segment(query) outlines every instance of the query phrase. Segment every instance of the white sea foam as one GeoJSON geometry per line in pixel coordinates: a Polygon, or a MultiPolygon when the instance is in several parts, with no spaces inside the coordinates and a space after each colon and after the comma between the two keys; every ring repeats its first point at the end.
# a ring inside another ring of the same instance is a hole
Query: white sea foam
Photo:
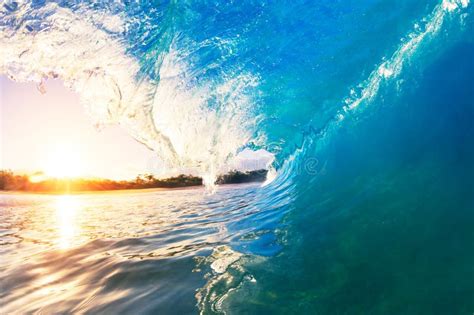
{"type": "Polygon", "coordinates": [[[450,11],[452,11],[458,9],[460,5],[462,8],[466,8],[469,4],[469,0],[443,0],[442,5],[443,9],[450,11]]]}
{"type": "Polygon", "coordinates": [[[237,261],[242,257],[241,253],[233,251],[230,247],[226,246],[222,246],[215,248],[213,254],[209,257],[213,260],[210,266],[211,266],[212,270],[218,274],[224,273],[229,267],[229,266],[237,261]]]}
{"type": "MultiPolygon", "coordinates": [[[[210,312],[219,313],[226,313],[225,308],[225,303],[231,293],[241,290],[242,286],[248,284],[254,286],[258,281],[242,267],[243,261],[246,256],[233,250],[229,246],[223,245],[214,249],[212,254],[201,262],[201,264],[209,264],[212,270],[207,276],[207,283],[196,292],[197,304],[200,310],[200,314],[206,314],[210,312]]],[[[252,263],[263,263],[266,258],[259,256],[253,256],[252,263]]]]}

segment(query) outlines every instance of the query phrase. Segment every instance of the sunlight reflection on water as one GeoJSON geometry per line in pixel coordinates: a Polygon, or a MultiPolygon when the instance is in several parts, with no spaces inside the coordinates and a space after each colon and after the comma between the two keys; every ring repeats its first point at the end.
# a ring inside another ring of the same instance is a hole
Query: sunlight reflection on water
{"type": "MultiPolygon", "coordinates": [[[[1,300],[0,313],[66,313],[70,312],[111,313],[123,312],[132,313],[153,313],[158,309],[163,313],[194,313],[197,309],[196,290],[206,285],[204,294],[213,292],[206,284],[214,259],[221,259],[212,266],[219,264],[219,272],[224,270],[222,263],[229,261],[227,256],[212,255],[213,259],[203,259],[213,253],[215,248],[226,248],[230,251],[231,245],[245,252],[257,248],[251,244],[249,235],[255,235],[255,219],[267,228],[279,220],[274,211],[281,205],[276,199],[262,211],[257,204],[249,207],[251,200],[272,200],[270,196],[258,196],[259,189],[257,185],[223,186],[215,195],[207,195],[204,188],[67,195],[30,195],[26,194],[0,195],[0,249],[2,256],[0,260],[1,300]]],[[[267,250],[272,245],[265,243],[267,250]]]]}
{"type": "Polygon", "coordinates": [[[80,210],[80,200],[75,196],[65,195],[61,195],[63,196],[58,196],[55,202],[56,212],[56,223],[58,235],[58,241],[57,239],[58,246],[62,249],[66,249],[70,248],[74,240],[74,238],[79,232],[79,226],[76,220],[78,213],[80,210]]]}

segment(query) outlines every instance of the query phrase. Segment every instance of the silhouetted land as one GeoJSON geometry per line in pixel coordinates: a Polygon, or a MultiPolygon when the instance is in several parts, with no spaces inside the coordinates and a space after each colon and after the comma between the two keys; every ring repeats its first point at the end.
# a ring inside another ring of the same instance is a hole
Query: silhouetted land
{"type": "MultiPolygon", "coordinates": [[[[165,179],[156,179],[152,174],[139,175],[133,180],[126,180],[118,181],[106,179],[85,179],[81,178],[65,179],[46,178],[40,181],[31,181],[32,176],[17,174],[7,170],[2,170],[0,173],[0,190],[9,191],[40,192],[61,192],[68,191],[72,192],[87,191],[96,191],[153,188],[174,188],[194,186],[199,186],[203,184],[202,178],[189,175],[182,175],[165,179]]],[[[259,170],[257,171],[243,172],[235,171],[219,176],[216,182],[218,184],[230,184],[254,182],[263,182],[266,178],[267,170],[259,170]]]]}

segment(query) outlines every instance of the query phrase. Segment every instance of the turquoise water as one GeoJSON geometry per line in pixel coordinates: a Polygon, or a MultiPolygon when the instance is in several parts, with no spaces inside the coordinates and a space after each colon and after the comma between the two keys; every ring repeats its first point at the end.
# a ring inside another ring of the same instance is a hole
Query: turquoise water
{"type": "Polygon", "coordinates": [[[1,12],[2,55],[1,72],[19,81],[37,81],[58,77],[79,94],[94,120],[121,124],[135,138],[155,151],[164,167],[190,169],[205,177],[208,189],[59,197],[49,196],[2,195],[2,305],[4,312],[56,312],[193,314],[471,314],[474,310],[474,144],[474,26],[470,1],[367,1],[217,2],[104,3],[34,2],[23,4],[6,3],[1,12]],[[274,180],[264,185],[220,187],[211,195],[213,178],[243,148],[264,149],[274,154],[274,180]]]}

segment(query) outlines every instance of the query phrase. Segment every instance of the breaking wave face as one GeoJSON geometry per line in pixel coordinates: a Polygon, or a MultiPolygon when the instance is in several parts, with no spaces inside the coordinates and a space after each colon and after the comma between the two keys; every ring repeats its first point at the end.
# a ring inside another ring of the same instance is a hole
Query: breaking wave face
{"type": "MultiPolygon", "coordinates": [[[[439,201],[432,204],[434,213],[444,214],[440,206],[446,200],[459,200],[460,214],[465,204],[459,192],[444,187],[452,175],[441,173],[446,178],[435,183],[430,176],[448,165],[466,165],[472,169],[472,161],[461,158],[453,163],[449,152],[472,154],[467,144],[472,137],[472,126],[461,135],[437,122],[440,115],[457,117],[461,126],[470,117],[469,100],[435,92],[456,90],[454,86],[439,86],[444,75],[460,65],[454,62],[428,77],[424,72],[460,43],[472,46],[472,6],[468,0],[386,1],[370,0],[358,1],[357,6],[337,1],[247,2],[163,1],[158,4],[124,1],[105,2],[83,1],[5,1],[0,12],[0,71],[14,80],[36,82],[41,92],[47,79],[59,78],[78,95],[96,125],[119,124],[137,140],[153,150],[167,169],[191,172],[202,176],[208,186],[212,186],[218,173],[230,168],[243,150],[265,150],[273,154],[272,177],[240,211],[248,211],[249,216],[233,223],[232,231],[239,235],[239,228],[251,230],[252,238],[216,248],[205,261],[214,271],[196,297],[202,313],[233,311],[238,303],[249,304],[242,312],[295,311],[328,314],[335,310],[344,313],[361,310],[338,305],[333,299],[372,307],[373,313],[386,313],[390,300],[374,303],[354,298],[354,275],[361,271],[376,283],[384,281],[402,296],[409,286],[394,279],[374,279],[367,266],[382,245],[374,243],[375,219],[362,217],[371,203],[395,209],[387,218],[373,209],[373,216],[393,227],[391,236],[411,225],[395,225],[410,218],[420,227],[426,218],[416,217],[406,209],[422,207],[404,186],[410,185],[439,201]],[[444,104],[431,110],[427,103],[438,104],[437,97],[447,104],[465,104],[466,118],[444,104]],[[419,162],[420,148],[436,157],[419,162]],[[363,214],[352,221],[359,222],[363,229],[350,225],[356,208],[363,214]],[[449,149],[439,153],[433,148],[443,144],[449,149]],[[283,289],[288,283],[296,290],[290,294],[283,289]],[[278,243],[272,252],[265,241],[278,243]],[[354,233],[351,239],[338,224],[354,233]],[[428,184],[416,186],[411,177],[428,184]],[[302,280],[311,276],[312,288],[302,280]],[[346,264],[336,260],[341,257],[348,258],[346,264]],[[275,237],[263,238],[271,232],[275,237]]],[[[380,257],[381,269],[390,267],[390,254],[383,252],[380,257]]],[[[395,296],[376,288],[366,296],[395,296]]],[[[438,243],[437,236],[426,231],[427,242],[438,243]]]]}
{"type": "Polygon", "coordinates": [[[1,72],[18,81],[32,81],[38,83],[40,91],[44,91],[44,82],[49,78],[60,78],[68,87],[77,92],[91,117],[97,125],[116,123],[121,125],[136,139],[154,151],[168,169],[175,168],[194,171],[203,176],[207,183],[212,183],[218,173],[234,155],[251,141],[256,120],[254,112],[257,102],[254,91],[258,85],[258,76],[235,65],[222,67],[233,54],[234,39],[215,37],[198,40],[189,37],[179,31],[179,16],[174,16],[176,10],[180,9],[176,3],[170,3],[161,8],[132,8],[123,3],[99,6],[94,3],[81,2],[71,6],[66,2],[34,2],[24,3],[12,1],[3,5],[1,13],[1,72]]]}

